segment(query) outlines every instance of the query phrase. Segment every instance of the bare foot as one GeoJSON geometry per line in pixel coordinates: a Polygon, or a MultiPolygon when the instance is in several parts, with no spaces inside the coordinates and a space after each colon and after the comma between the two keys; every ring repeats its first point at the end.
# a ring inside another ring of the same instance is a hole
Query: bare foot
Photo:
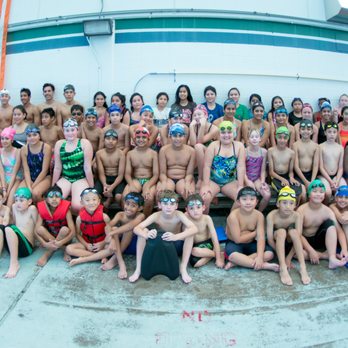
{"type": "Polygon", "coordinates": [[[320,259],[329,259],[329,255],[327,251],[323,251],[325,252],[318,252],[320,259]]]}
{"type": "Polygon", "coordinates": [[[137,281],[140,277],[140,271],[137,271],[137,270],[128,278],[129,282],[133,283],[137,281]]]}
{"type": "Polygon", "coordinates": [[[225,270],[229,270],[231,268],[235,266],[231,261],[228,261],[225,266],[224,268],[225,270]]]}
{"type": "Polygon", "coordinates": [[[187,270],[186,269],[182,269],[180,273],[181,273],[181,276],[182,280],[185,284],[189,284],[192,280],[192,279],[187,272],[187,270]]]}
{"type": "Polygon", "coordinates": [[[77,265],[83,263],[83,258],[79,257],[79,258],[72,259],[69,263],[69,266],[72,266],[77,265]]]}
{"type": "Polygon", "coordinates": [[[274,263],[272,263],[264,262],[262,266],[262,269],[267,270],[273,271],[275,272],[279,272],[279,265],[274,263]]]}
{"type": "Polygon", "coordinates": [[[198,261],[196,263],[194,266],[194,268],[198,268],[201,267],[209,262],[212,258],[208,257],[204,257],[202,258],[198,261]]]}
{"type": "Polygon", "coordinates": [[[285,285],[291,286],[292,285],[293,285],[292,279],[291,278],[287,270],[288,269],[286,269],[280,270],[280,274],[279,272],[281,282],[285,285]]]}
{"type": "Polygon", "coordinates": [[[37,262],[37,265],[41,267],[45,266],[52,255],[53,253],[53,251],[46,251],[37,262]]]}
{"type": "Polygon", "coordinates": [[[290,263],[286,263],[287,265],[288,270],[295,269],[295,265],[291,262],[290,263]]]}
{"type": "Polygon", "coordinates": [[[113,269],[117,264],[117,259],[115,255],[113,255],[109,260],[100,267],[101,269],[101,270],[105,271],[113,269]]]}
{"type": "Polygon", "coordinates": [[[10,266],[7,273],[4,276],[4,278],[12,278],[16,277],[17,274],[20,268],[20,266],[18,262],[17,262],[13,264],[10,264],[10,266]]]}
{"type": "Polygon", "coordinates": [[[108,260],[106,257],[101,259],[101,264],[105,264],[108,260]]]}
{"type": "Polygon", "coordinates": [[[331,257],[329,260],[329,269],[335,269],[335,268],[344,266],[347,262],[345,259],[339,260],[335,257],[331,257]]]}
{"type": "Polygon", "coordinates": [[[63,258],[64,261],[68,262],[72,261],[70,260],[72,259],[70,255],[68,255],[65,251],[63,258]]]}
{"type": "Polygon", "coordinates": [[[308,285],[311,281],[311,279],[308,274],[306,269],[302,269],[304,270],[300,270],[301,280],[304,285],[308,285]]]}
{"type": "Polygon", "coordinates": [[[127,272],[125,268],[120,268],[118,274],[118,278],[121,279],[126,279],[128,275],[127,276],[127,272]]]}

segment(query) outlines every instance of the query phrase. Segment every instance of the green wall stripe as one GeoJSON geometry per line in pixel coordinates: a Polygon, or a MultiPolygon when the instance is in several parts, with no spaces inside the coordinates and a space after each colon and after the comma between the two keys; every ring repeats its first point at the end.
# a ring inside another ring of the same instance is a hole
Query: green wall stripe
{"type": "Polygon", "coordinates": [[[308,36],[348,41],[348,32],[340,30],[321,28],[308,25],[282,23],[269,21],[234,19],[202,18],[188,18],[156,18],[150,19],[146,18],[140,19],[124,19],[116,20],[116,30],[147,29],[167,29],[169,28],[178,29],[184,28],[201,29],[243,30],[258,31],[308,36]]]}
{"type": "Polygon", "coordinates": [[[37,28],[16,31],[8,33],[7,42],[11,42],[20,40],[24,40],[40,38],[59,35],[65,35],[70,34],[83,33],[83,23],[75,23],[73,24],[60,25],[37,28]]]}

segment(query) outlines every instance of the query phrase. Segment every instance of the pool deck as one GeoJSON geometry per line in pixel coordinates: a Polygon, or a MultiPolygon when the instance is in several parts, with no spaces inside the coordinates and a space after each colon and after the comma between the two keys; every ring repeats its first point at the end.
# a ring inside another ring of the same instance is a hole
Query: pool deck
{"type": "MultiPolygon", "coordinates": [[[[179,279],[171,281],[162,276],[156,276],[150,281],[140,280],[134,284],[117,279],[117,270],[101,272],[98,262],[70,267],[62,260],[62,252],[57,252],[43,269],[35,265],[42,252],[39,248],[32,256],[21,260],[21,269],[15,279],[0,279],[0,347],[6,348],[19,347],[34,348],[46,346],[51,348],[60,347],[259,347],[348,347],[348,269],[343,268],[332,271],[327,268],[327,262],[323,261],[317,266],[307,265],[313,283],[307,286],[301,285],[298,272],[291,271],[294,282],[292,288],[281,285],[277,274],[269,271],[255,271],[237,268],[226,271],[218,269],[211,263],[201,269],[188,269],[194,280],[187,286],[179,279]]],[[[9,259],[6,251],[0,259],[0,274],[6,273],[9,259]]],[[[135,256],[125,256],[129,274],[135,269],[135,256]]]]}

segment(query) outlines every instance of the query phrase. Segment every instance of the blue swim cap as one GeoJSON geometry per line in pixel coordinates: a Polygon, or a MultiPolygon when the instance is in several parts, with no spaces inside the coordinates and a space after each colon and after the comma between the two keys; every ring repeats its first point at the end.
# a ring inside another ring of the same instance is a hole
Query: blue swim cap
{"type": "Polygon", "coordinates": [[[85,118],[86,117],[90,115],[91,115],[97,118],[98,120],[98,115],[96,109],[97,108],[92,107],[90,108],[88,108],[85,114],[85,118]]]}
{"type": "Polygon", "coordinates": [[[288,114],[287,109],[285,107],[281,107],[277,109],[274,111],[275,116],[276,115],[280,113],[283,113],[288,114]]]}
{"type": "Polygon", "coordinates": [[[112,104],[107,110],[109,114],[113,112],[117,112],[120,113],[122,112],[120,108],[116,104],[112,104]]]}
{"type": "Polygon", "coordinates": [[[326,108],[330,109],[331,111],[332,109],[332,107],[330,103],[326,101],[322,103],[320,109],[321,111],[326,108]]]}
{"type": "Polygon", "coordinates": [[[236,103],[233,99],[229,98],[230,99],[225,100],[224,105],[224,107],[230,104],[235,105],[236,105],[236,103]]]}
{"type": "Polygon", "coordinates": [[[152,113],[153,115],[153,110],[151,106],[149,105],[143,105],[140,111],[140,115],[146,111],[148,111],[152,113]]]}
{"type": "Polygon", "coordinates": [[[348,197],[348,185],[343,185],[339,187],[336,192],[335,196],[342,197],[348,197]]]}
{"type": "Polygon", "coordinates": [[[185,134],[185,129],[183,125],[178,123],[175,123],[170,127],[169,132],[169,136],[178,135],[176,134],[183,135],[183,137],[186,133],[185,134]]]}

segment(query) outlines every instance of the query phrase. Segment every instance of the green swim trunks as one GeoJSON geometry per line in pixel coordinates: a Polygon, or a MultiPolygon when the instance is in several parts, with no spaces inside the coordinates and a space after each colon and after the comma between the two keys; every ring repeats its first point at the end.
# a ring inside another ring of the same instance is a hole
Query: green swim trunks
{"type": "Polygon", "coordinates": [[[142,186],[151,179],[149,178],[136,178],[137,181],[138,179],[138,181],[141,185],[142,186]]]}
{"type": "MultiPolygon", "coordinates": [[[[18,256],[21,257],[26,257],[32,254],[33,252],[33,247],[31,243],[30,242],[15,224],[11,224],[6,227],[9,227],[14,231],[18,238],[18,256]]],[[[8,247],[7,242],[5,237],[5,246],[8,251],[8,247]]]]}

